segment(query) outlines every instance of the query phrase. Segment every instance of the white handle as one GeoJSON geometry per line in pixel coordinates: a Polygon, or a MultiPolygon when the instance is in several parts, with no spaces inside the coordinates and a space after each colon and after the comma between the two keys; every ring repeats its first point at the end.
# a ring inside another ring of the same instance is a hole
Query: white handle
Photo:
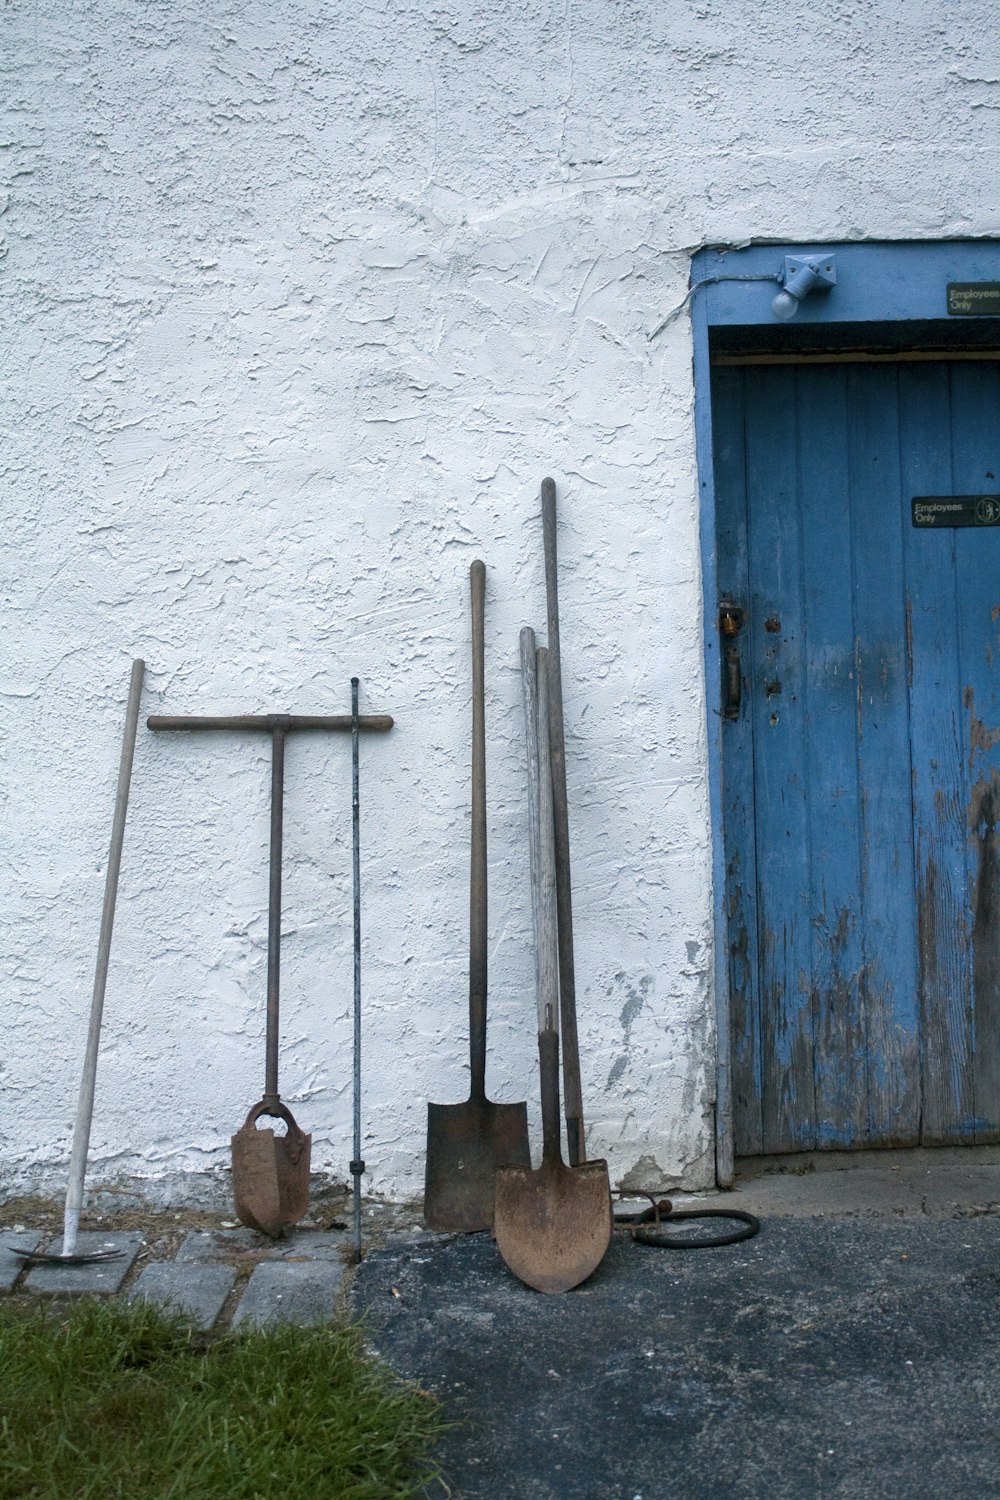
{"type": "Polygon", "coordinates": [[[69,1169],[61,1255],[68,1256],[75,1252],[82,1201],[94,1101],[98,1053],[129,792],[145,663],[137,658],[132,666],[124,736],[119,771],[90,1018],[69,1169]]]}

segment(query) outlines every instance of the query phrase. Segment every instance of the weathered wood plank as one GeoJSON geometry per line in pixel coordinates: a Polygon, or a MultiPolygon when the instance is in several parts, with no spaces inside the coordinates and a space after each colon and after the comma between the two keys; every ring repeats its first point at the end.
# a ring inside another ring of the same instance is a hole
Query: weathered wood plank
{"type": "MultiPolygon", "coordinates": [[[[962,698],[964,802],[966,821],[971,927],[971,992],[973,1135],[977,1144],[1000,1140],[1000,628],[1000,527],[959,531],[955,536],[956,570],[961,603],[959,614],[959,675],[962,698]]],[[[996,364],[952,369],[952,468],[956,494],[1000,493],[1000,368],[996,364]]]]}
{"type": "Polygon", "coordinates": [[[858,741],[853,649],[854,625],[852,523],[850,510],[849,429],[846,374],[842,368],[817,366],[798,372],[798,398],[805,633],[806,774],[810,862],[811,944],[810,995],[813,1014],[816,1144],[827,1147],[862,1146],[868,1144],[868,1047],[863,992],[863,911],[859,841],[858,741]]]}
{"type": "MultiPolygon", "coordinates": [[[[760,1014],[756,894],[757,883],[753,815],[752,675],[747,666],[748,631],[746,622],[734,645],[741,658],[743,695],[739,717],[723,724],[723,807],[726,872],[726,911],[732,1027],[732,1093],[734,1148],[738,1155],[753,1155],[762,1153],[760,1014]]],[[[748,568],[743,371],[726,371],[713,380],[713,425],[716,486],[722,501],[718,509],[717,554],[719,589],[745,609],[748,599],[748,568]]],[[[722,704],[710,708],[721,713],[722,704]]]]}
{"type": "Polygon", "coordinates": [[[919,1023],[916,1002],[916,928],[914,905],[903,531],[909,524],[909,505],[903,501],[900,466],[897,373],[892,366],[855,368],[846,373],[850,419],[850,484],[853,542],[854,638],[854,682],[858,735],[859,831],[862,884],[865,1031],[867,1048],[868,1140],[873,1145],[915,1145],[919,1137],[920,1101],[919,1023]]]}
{"type": "Polygon", "coordinates": [[[794,371],[778,369],[748,380],[746,389],[749,570],[751,589],[747,631],[754,672],[752,711],[755,768],[762,1070],[762,1135],[764,1152],[810,1149],[816,1145],[813,1024],[811,988],[809,825],[806,776],[806,718],[800,474],[798,461],[797,384],[794,371]]]}
{"type": "MultiPolygon", "coordinates": [[[[922,1097],[921,1143],[929,1145],[973,1140],[970,934],[963,756],[958,688],[960,591],[955,560],[955,531],[920,532],[910,527],[906,533],[909,628],[912,785],[918,930],[922,1097]]],[[[904,495],[953,493],[950,445],[950,384],[946,365],[928,365],[910,370],[901,382],[900,449],[904,495]]]]}

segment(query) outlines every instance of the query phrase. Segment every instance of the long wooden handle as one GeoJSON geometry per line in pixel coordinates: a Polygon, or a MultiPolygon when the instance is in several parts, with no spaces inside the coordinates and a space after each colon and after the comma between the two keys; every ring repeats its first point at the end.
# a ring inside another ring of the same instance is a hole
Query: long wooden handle
{"type": "Polygon", "coordinates": [[[488,904],[487,897],[487,833],[486,810],[484,614],[485,610],[485,564],[477,559],[470,567],[472,626],[472,775],[469,995],[471,1098],[485,1099],[488,904]]]}
{"type": "Polygon", "coordinates": [[[526,756],[528,807],[530,907],[532,920],[536,999],[539,1009],[539,1028],[542,1016],[541,999],[543,981],[541,963],[542,954],[539,909],[540,892],[539,761],[538,741],[537,648],[534,629],[526,626],[521,629],[520,638],[522,695],[526,756]]]}
{"type": "Polygon", "coordinates": [[[548,735],[548,667],[546,650],[537,649],[533,629],[525,626],[520,635],[522,685],[528,780],[530,882],[532,918],[534,931],[540,1086],[543,1135],[543,1163],[550,1165],[560,1161],[559,1039],[557,1025],[559,1005],[554,853],[548,735]]]}
{"type": "MultiPolygon", "coordinates": [[[[150,715],[146,726],[153,730],[265,730],[270,733],[278,726],[286,732],[304,730],[353,731],[354,721],[351,715],[297,715],[264,714],[258,715],[214,716],[176,716],[150,715]]],[[[358,728],[367,731],[384,731],[393,728],[393,718],[388,715],[363,715],[358,717],[358,728]]]]}
{"type": "Polygon", "coordinates": [[[571,1166],[585,1161],[583,1107],[577,1021],[569,840],[561,671],[557,571],[556,524],[556,488],[552,478],[544,478],[541,487],[550,670],[549,716],[554,818],[563,1075],[568,1154],[571,1166]]]}
{"type": "Polygon", "coordinates": [[[64,1214],[63,1256],[73,1255],[76,1244],[94,1104],[98,1051],[107,981],[126,818],[144,674],[144,662],[137,658],[132,664],[124,734],[119,769],[90,1018],[71,1154],[64,1214]]]}
{"type": "Polygon", "coordinates": [[[539,1030],[538,1038],[541,1110],[543,1138],[543,1165],[550,1166],[561,1163],[560,1104],[559,1085],[559,1035],[557,1030],[539,1030]]]}
{"type": "Polygon", "coordinates": [[[559,987],[556,874],[550,763],[549,724],[550,654],[544,647],[536,652],[537,672],[537,705],[536,709],[538,768],[537,911],[538,957],[539,973],[538,996],[539,1031],[557,1031],[559,1026],[559,987]]]}

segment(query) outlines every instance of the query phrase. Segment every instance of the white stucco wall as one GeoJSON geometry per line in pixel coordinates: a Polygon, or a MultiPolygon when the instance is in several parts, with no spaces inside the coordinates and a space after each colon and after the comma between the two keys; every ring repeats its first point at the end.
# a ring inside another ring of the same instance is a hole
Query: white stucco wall
{"type": "MultiPolygon", "coordinates": [[[[996,131],[1000,70],[994,8],[984,0],[855,0],[769,12],[734,0],[385,3],[10,2],[2,30],[3,602],[0,686],[4,835],[0,1183],[8,1192],[63,1184],[86,1028],[129,661],[148,661],[144,712],[347,711],[350,675],[361,676],[364,710],[392,712],[398,727],[362,746],[366,1158],[373,1189],[408,1196],[422,1187],[425,1102],[467,1096],[468,563],[486,560],[491,914],[490,1094],[537,1108],[518,663],[520,625],[545,626],[538,482],[550,472],[559,484],[563,655],[584,1091],[591,1154],[607,1154],[614,1179],[697,1186],[711,1181],[714,1075],[710,863],[690,326],[685,313],[648,337],[685,295],[691,248],[753,239],[917,238],[998,233],[996,131]]],[[[263,1085],[269,743],[247,735],[158,737],[142,729],[136,760],[92,1141],[91,1181],[147,1178],[152,1194],[226,1165],[229,1138],[263,1085]]],[[[350,1152],[350,748],[347,736],[291,740],[287,763],[282,1092],[313,1139],[316,1170],[344,1179],[350,1152]]]]}

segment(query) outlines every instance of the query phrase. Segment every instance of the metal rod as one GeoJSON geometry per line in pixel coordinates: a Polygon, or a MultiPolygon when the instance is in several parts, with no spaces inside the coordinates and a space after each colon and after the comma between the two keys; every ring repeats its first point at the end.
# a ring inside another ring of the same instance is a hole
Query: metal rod
{"type": "MultiPolygon", "coordinates": [[[[352,715],[308,715],[264,714],[259,715],[211,716],[173,716],[151,715],[147,720],[148,728],[155,730],[265,730],[271,733],[278,723],[288,732],[302,730],[330,730],[353,731],[354,721],[352,715]]],[[[394,720],[390,715],[366,715],[357,719],[360,730],[385,731],[393,728],[394,720]]]]}
{"type": "Polygon", "coordinates": [[[353,1177],[353,1259],[356,1264],[362,1259],[361,1229],[361,1179],[366,1166],[361,1157],[361,903],[360,880],[359,725],[358,703],[359,695],[359,679],[354,676],[351,680],[352,696],[352,803],[354,979],[353,1092],[353,1158],[350,1169],[353,1177]]]}
{"type": "Polygon", "coordinates": [[[264,1102],[271,1106],[279,1104],[278,1074],[282,868],[284,755],[285,729],[277,724],[272,730],[272,766],[271,789],[267,983],[266,1066],[264,1102]]]}
{"type": "Polygon", "coordinates": [[[132,665],[124,734],[119,770],[90,1018],[69,1169],[64,1216],[62,1255],[68,1257],[75,1253],[94,1104],[98,1052],[107,980],[128,801],[145,663],[137,658],[132,665]]]}

